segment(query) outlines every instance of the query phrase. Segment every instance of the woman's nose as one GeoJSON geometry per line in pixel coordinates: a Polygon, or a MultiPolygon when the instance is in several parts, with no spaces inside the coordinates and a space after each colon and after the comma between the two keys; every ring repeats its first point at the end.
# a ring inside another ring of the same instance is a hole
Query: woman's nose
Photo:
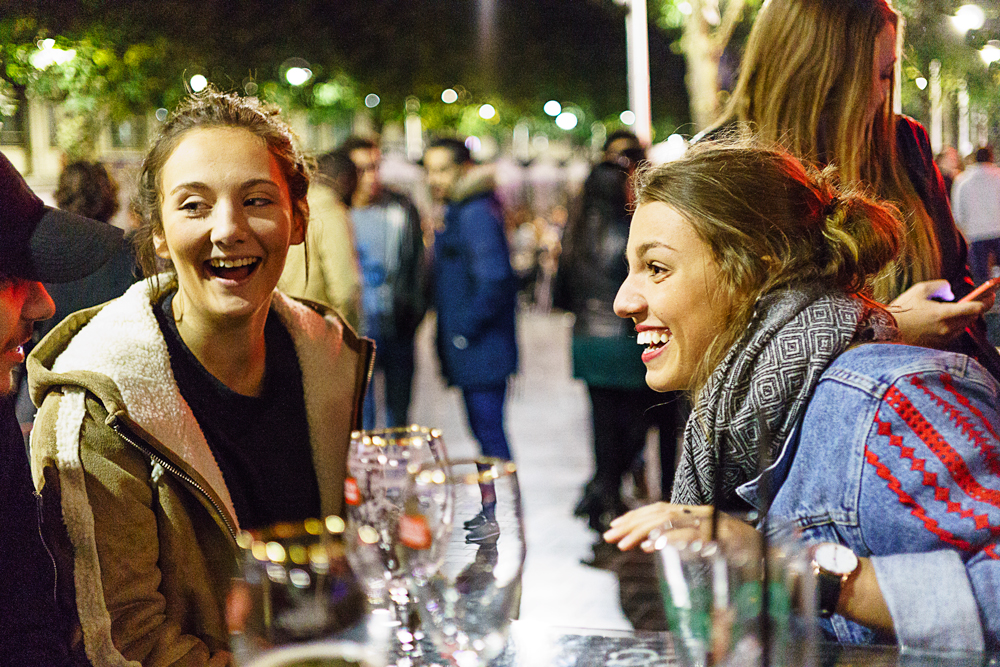
{"type": "Polygon", "coordinates": [[[213,208],[212,213],[214,217],[211,234],[211,239],[214,244],[221,245],[229,245],[245,241],[247,232],[247,218],[241,202],[237,203],[226,201],[219,201],[213,208]]]}
{"type": "Polygon", "coordinates": [[[634,287],[630,278],[626,278],[620,287],[616,295],[614,302],[614,311],[617,316],[624,318],[633,318],[645,308],[645,301],[634,287]]]}

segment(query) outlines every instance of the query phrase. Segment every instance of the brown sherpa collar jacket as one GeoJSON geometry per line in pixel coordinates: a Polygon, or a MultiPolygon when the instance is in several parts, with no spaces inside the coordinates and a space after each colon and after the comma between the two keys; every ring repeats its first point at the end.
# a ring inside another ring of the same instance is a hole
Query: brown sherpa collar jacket
{"type": "MultiPolygon", "coordinates": [[[[33,477],[43,503],[43,531],[56,560],[61,603],[76,609],[87,656],[94,665],[224,665],[230,660],[223,602],[237,563],[235,539],[239,526],[222,474],[190,409],[181,396],[172,373],[166,345],[154,315],[149,282],[135,284],[121,298],[67,318],[40,343],[28,358],[30,393],[39,410],[31,441],[33,477]]],[[[300,364],[312,451],[324,514],[340,514],[350,432],[358,426],[373,356],[372,342],[358,337],[335,312],[321,305],[295,300],[275,291],[271,308],[290,332],[300,364]]]]}

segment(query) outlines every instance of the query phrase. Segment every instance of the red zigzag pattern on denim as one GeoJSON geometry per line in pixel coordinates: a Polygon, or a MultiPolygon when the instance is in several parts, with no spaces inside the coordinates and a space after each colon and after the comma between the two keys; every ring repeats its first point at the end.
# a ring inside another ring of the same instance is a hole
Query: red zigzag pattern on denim
{"type": "MultiPolygon", "coordinates": [[[[1000,457],[995,449],[988,441],[985,435],[963,412],[940,396],[934,393],[929,389],[921,378],[915,376],[910,383],[922,390],[925,394],[947,413],[952,422],[970,439],[982,455],[991,473],[1000,478],[1000,457]]],[[[971,403],[967,397],[958,392],[953,383],[950,375],[945,373],[940,376],[943,385],[959,404],[978,418],[982,425],[995,441],[1000,439],[992,426],[978,408],[971,403]]]]}
{"type": "MultiPolygon", "coordinates": [[[[901,391],[893,386],[886,394],[884,399],[935,455],[946,468],[957,485],[971,498],[1000,508],[1000,491],[984,487],[975,479],[962,458],[923,416],[901,391]]],[[[924,484],[936,486],[936,478],[929,483],[925,474],[924,484]]],[[[902,455],[912,458],[912,448],[907,448],[909,452],[902,455]]]]}
{"type": "MultiPolygon", "coordinates": [[[[923,416],[898,389],[892,387],[885,397],[885,402],[889,404],[939,458],[962,489],[975,498],[1000,496],[996,491],[985,489],[973,478],[965,463],[923,416]]],[[[1000,528],[990,525],[987,515],[975,515],[972,509],[962,509],[960,503],[949,500],[950,490],[937,484],[937,475],[924,471],[925,461],[913,457],[914,449],[902,446],[902,437],[892,434],[891,422],[881,421],[876,415],[875,420],[880,435],[888,436],[892,445],[900,448],[901,457],[911,459],[911,470],[923,471],[923,483],[934,488],[934,499],[944,502],[948,512],[955,513],[964,518],[973,518],[977,529],[989,529],[991,534],[1000,533],[1000,528]]],[[[965,549],[971,549],[972,545],[939,527],[938,522],[927,515],[925,510],[903,491],[899,481],[875,454],[865,449],[866,461],[875,467],[878,476],[888,482],[888,488],[898,495],[900,502],[911,509],[911,514],[920,520],[926,528],[944,542],[965,549]]],[[[918,381],[913,383],[927,393],[948,411],[955,409],[932,394],[918,381]]],[[[987,556],[993,559],[1000,559],[993,544],[983,550],[987,556]]],[[[997,505],[986,498],[981,498],[986,502],[997,505]]]]}
{"type": "MultiPolygon", "coordinates": [[[[969,542],[956,538],[953,534],[938,527],[938,522],[928,516],[923,508],[915,502],[911,496],[903,491],[900,482],[882,462],[878,459],[877,455],[866,449],[865,456],[867,462],[875,467],[877,475],[888,482],[887,487],[897,494],[901,504],[910,508],[911,514],[924,523],[926,528],[944,542],[965,550],[969,550],[973,547],[969,542]]],[[[878,421],[881,433],[881,425],[889,423],[878,421]]]]}

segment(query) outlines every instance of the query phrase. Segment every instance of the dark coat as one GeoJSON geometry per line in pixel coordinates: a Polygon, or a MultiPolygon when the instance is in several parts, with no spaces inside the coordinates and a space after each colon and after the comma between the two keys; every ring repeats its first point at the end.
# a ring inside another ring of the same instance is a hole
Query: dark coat
{"type": "Polygon", "coordinates": [[[434,294],[437,313],[437,349],[444,376],[449,384],[464,388],[493,387],[504,384],[508,376],[517,370],[518,357],[516,338],[516,279],[511,264],[501,207],[492,190],[492,181],[476,186],[460,182],[455,191],[469,194],[457,197],[445,209],[444,228],[435,235],[434,294]]]}
{"type": "Polygon", "coordinates": [[[973,283],[967,262],[967,243],[954,222],[944,181],[936,165],[927,132],[920,123],[906,116],[897,116],[896,137],[898,155],[917,194],[921,200],[934,225],[941,252],[942,278],[947,279],[957,300],[972,290],[973,283]]]}
{"type": "Polygon", "coordinates": [[[563,237],[563,248],[554,288],[553,305],[574,314],[573,343],[573,375],[592,386],[623,389],[647,390],[645,379],[646,369],[637,347],[633,321],[618,317],[614,311],[614,301],[618,291],[628,274],[628,266],[624,261],[630,222],[626,193],[628,172],[610,161],[595,165],[583,186],[577,211],[570,220],[563,237]]]}
{"type": "MultiPolygon", "coordinates": [[[[15,417],[11,397],[0,396],[0,536],[0,659],[0,664],[54,666],[71,664],[69,634],[74,620],[62,613],[56,599],[55,584],[55,565],[41,538],[39,519],[39,503],[33,487],[24,440],[15,417]]],[[[78,663],[83,664],[85,659],[77,655],[78,663]]]]}

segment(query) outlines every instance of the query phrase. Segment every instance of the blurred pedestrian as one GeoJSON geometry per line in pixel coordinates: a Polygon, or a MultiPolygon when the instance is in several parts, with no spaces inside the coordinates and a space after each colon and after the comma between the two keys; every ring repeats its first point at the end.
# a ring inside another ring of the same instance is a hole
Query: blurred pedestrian
{"type": "Polygon", "coordinates": [[[70,638],[77,628],[76,617],[57,601],[53,561],[40,536],[39,512],[52,512],[52,506],[40,505],[34,490],[23,438],[14,413],[12,396],[12,371],[24,358],[24,345],[29,341],[35,323],[51,317],[56,310],[42,283],[50,284],[78,279],[102,266],[123,244],[121,231],[108,225],[44,206],[6,157],[0,154],[0,611],[0,662],[7,665],[32,665],[57,666],[87,663],[84,655],[71,655],[70,638]]]}
{"type": "Polygon", "coordinates": [[[443,228],[437,232],[434,245],[434,303],[437,313],[437,349],[443,373],[449,384],[461,388],[470,427],[484,455],[510,460],[511,454],[504,426],[504,408],[507,380],[517,369],[518,357],[516,334],[517,281],[511,265],[501,206],[495,194],[492,173],[489,169],[475,165],[465,144],[458,139],[441,138],[434,141],[425,153],[423,161],[433,199],[445,205],[443,228]]]}
{"type": "Polygon", "coordinates": [[[632,194],[629,177],[645,156],[640,146],[609,153],[592,170],[583,186],[580,201],[563,237],[563,250],[555,283],[554,304],[574,314],[572,345],[573,376],[586,382],[590,400],[595,471],[573,513],[586,518],[591,529],[603,534],[612,520],[629,509],[622,497],[622,478],[642,457],[650,427],[659,428],[660,487],[668,493],[673,481],[678,428],[682,421],[679,391],[661,395],[649,388],[645,381],[646,367],[635,353],[636,335],[629,322],[614,315],[614,298],[629,269],[622,260],[628,239],[632,194]]]}
{"type": "MultiPolygon", "coordinates": [[[[135,253],[131,243],[123,243],[112,257],[98,270],[79,280],[66,283],[47,284],[46,288],[56,305],[56,316],[36,327],[41,337],[69,314],[104,302],[119,296],[139,278],[135,253]]],[[[82,216],[110,224],[111,220],[118,211],[120,206],[118,198],[119,186],[109,173],[105,165],[99,162],[78,161],[68,164],[61,172],[55,194],[56,203],[59,208],[82,216]]]]}
{"type": "Polygon", "coordinates": [[[307,200],[309,207],[309,222],[305,244],[291,246],[278,287],[287,294],[328,304],[336,310],[357,330],[361,325],[361,285],[360,268],[349,207],[358,179],[354,164],[344,151],[331,151],[317,158],[317,171],[310,185],[307,200]]]}
{"type": "Polygon", "coordinates": [[[636,135],[629,130],[619,129],[607,136],[603,148],[603,154],[602,161],[614,163],[619,161],[626,150],[644,150],[642,144],[636,135]]]}
{"type": "Polygon", "coordinates": [[[975,163],[967,168],[955,182],[952,193],[952,208],[957,224],[969,242],[969,262],[973,279],[978,283],[984,282],[993,276],[1000,261],[1000,168],[995,165],[992,147],[988,145],[980,148],[975,152],[975,163]]]}
{"type": "Polygon", "coordinates": [[[964,169],[964,163],[957,149],[952,146],[945,146],[936,156],[935,161],[941,173],[944,183],[946,192],[950,195],[952,191],[955,179],[961,174],[964,169]]]}
{"type": "Polygon", "coordinates": [[[385,405],[384,422],[388,428],[407,425],[415,364],[414,337],[427,308],[427,266],[421,221],[415,205],[404,195],[383,186],[380,175],[381,151],[374,141],[361,137],[349,137],[340,148],[348,155],[358,170],[358,185],[352,197],[352,216],[362,275],[362,333],[376,342],[375,373],[365,402],[364,425],[368,429],[376,427],[378,406],[385,405]],[[383,396],[376,396],[375,388],[380,381],[383,388],[383,396]]]}

